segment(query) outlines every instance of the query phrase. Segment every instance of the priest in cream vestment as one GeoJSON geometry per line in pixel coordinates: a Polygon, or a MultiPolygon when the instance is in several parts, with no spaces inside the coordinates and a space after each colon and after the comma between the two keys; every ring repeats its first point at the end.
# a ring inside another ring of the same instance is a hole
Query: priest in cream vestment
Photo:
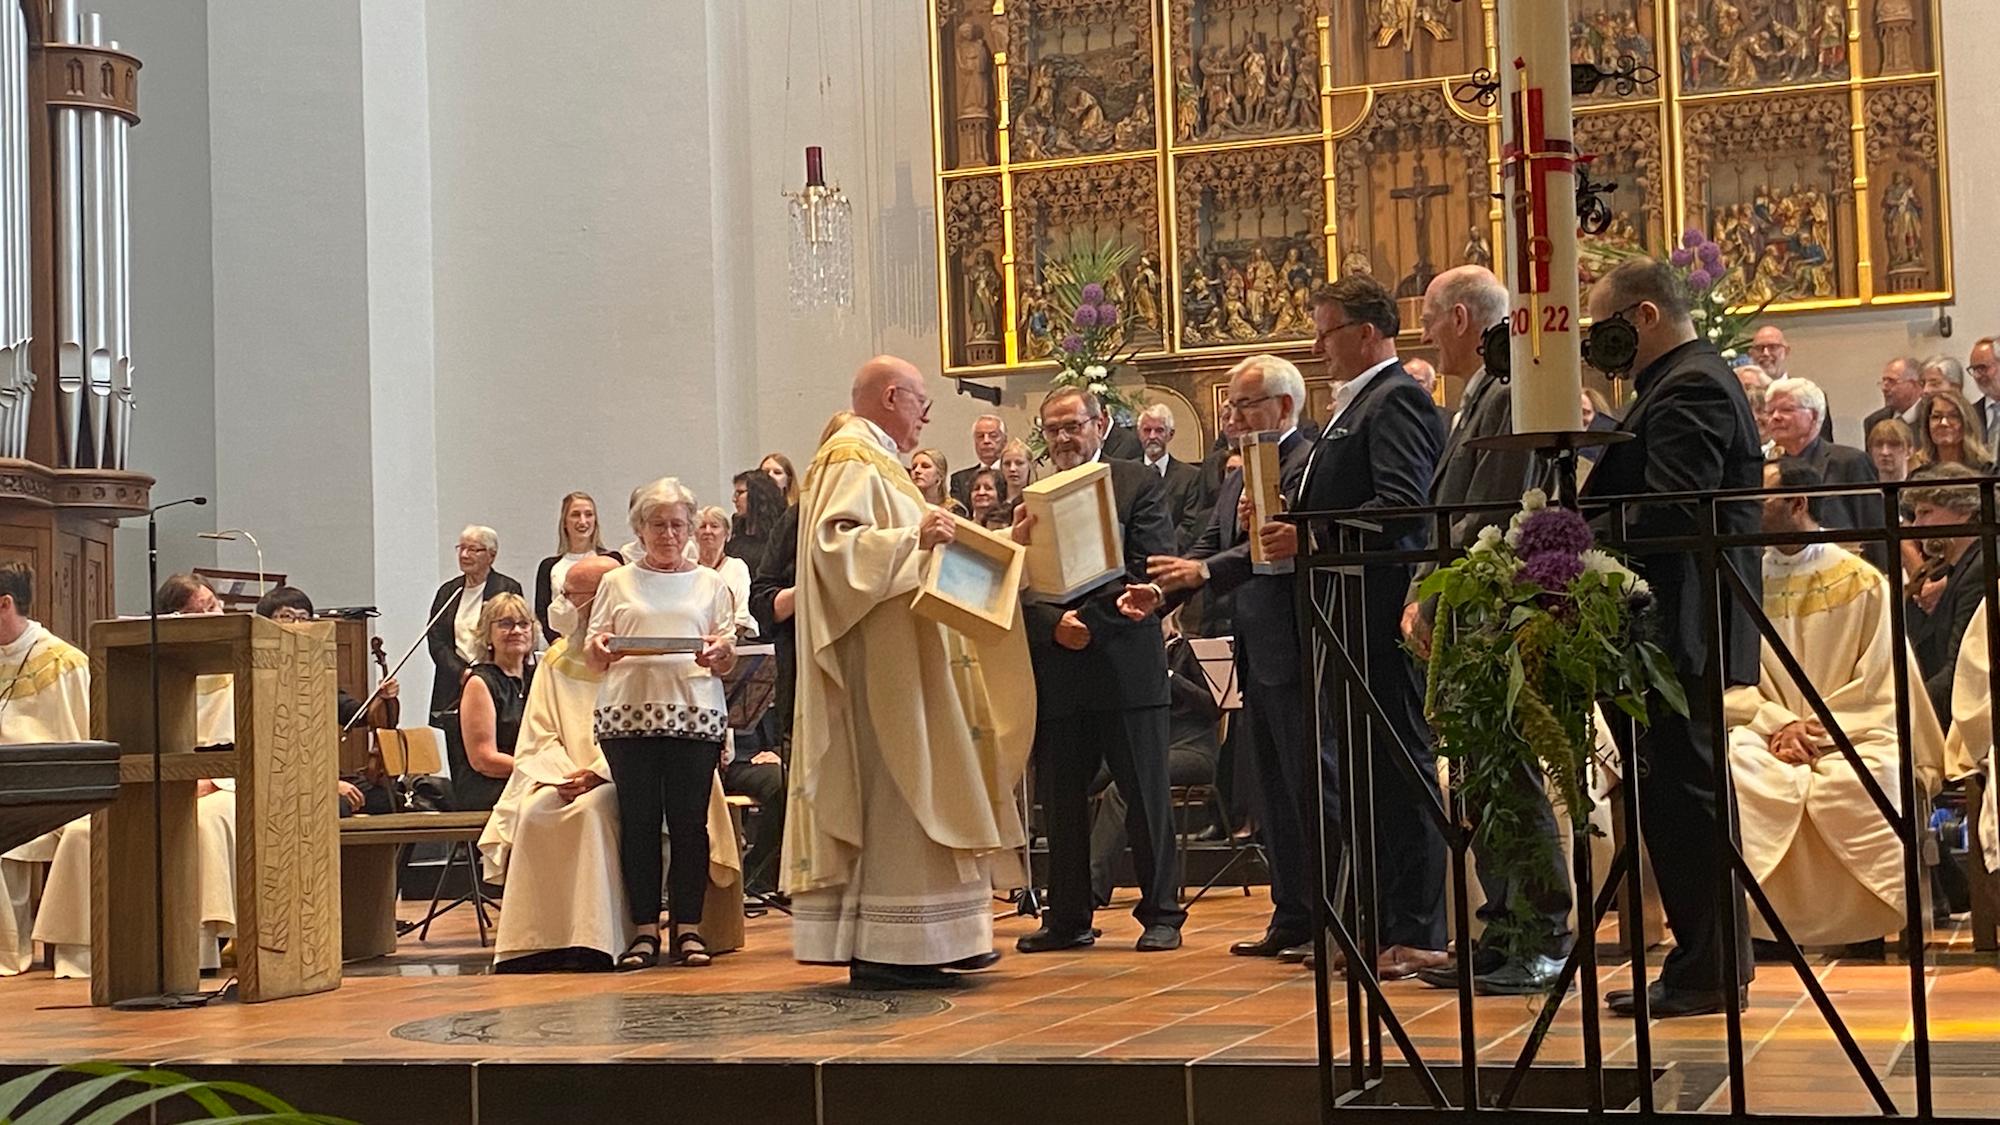
{"type": "MultiPolygon", "coordinates": [[[[494,948],[496,972],[552,968],[608,968],[634,937],[620,874],[616,788],[594,734],[593,717],[603,673],[593,672],[564,636],[545,652],[526,704],[508,781],[478,842],[487,879],[506,887],[494,948]]],[[[712,785],[708,814],[709,878],[700,932],[708,949],[717,954],[743,946],[743,907],[741,861],[718,774],[712,785]]],[[[564,593],[580,621],[588,621],[599,582],[618,563],[599,556],[580,561],[565,574],[564,593]]]]}
{"type": "MultiPolygon", "coordinates": [[[[1902,844],[1896,828],[1880,814],[1857,773],[1817,720],[1816,713],[1766,643],[1757,686],[1732,688],[1725,700],[1744,858],[1793,937],[1801,945],[1825,946],[1871,941],[1902,930],[1906,922],[1902,844]]],[[[1893,807],[1901,808],[1903,785],[1897,741],[1893,660],[1909,661],[1912,751],[1921,799],[1927,802],[1942,781],[1943,735],[1907,646],[1898,646],[1892,634],[1888,580],[1863,559],[1833,544],[1815,544],[1793,549],[1769,548],[1764,558],[1764,610],[1893,807]]],[[[1766,530],[1816,529],[1801,495],[1766,500],[1766,530]]],[[[1767,925],[1753,912],[1753,933],[1771,939],[1767,925]]]]}
{"type": "Polygon", "coordinates": [[[822,445],[805,478],[801,499],[795,601],[799,651],[796,716],[782,887],[794,897],[794,947],[799,961],[849,965],[853,983],[870,987],[942,987],[955,982],[950,971],[991,965],[994,860],[1007,862],[1004,878],[1015,877],[1024,832],[1013,792],[1024,770],[1035,721],[1030,667],[1019,619],[1001,643],[980,647],[910,609],[932,550],[954,535],[952,517],[927,505],[897,457],[916,450],[931,405],[920,374],[906,361],[881,356],[865,364],[853,382],[853,418],[822,445]]]}
{"type": "MultiPolygon", "coordinates": [[[[0,743],[17,744],[72,742],[88,740],[89,665],[85,655],[25,615],[31,605],[32,581],[25,567],[8,563],[0,571],[0,637],[13,636],[0,645],[0,743]]],[[[88,897],[88,815],[0,855],[0,951],[0,977],[24,973],[34,960],[30,894],[38,865],[53,863],[64,851],[83,858],[85,880],[81,888],[88,897]]],[[[62,961],[73,961],[79,953],[87,959],[88,933],[83,934],[83,949],[52,950],[62,961]]]]}
{"type": "Polygon", "coordinates": [[[1947,778],[1958,780],[1975,773],[1984,774],[1982,805],[1979,817],[1979,839],[1968,843],[1982,850],[1986,871],[2000,871],[2000,810],[2000,798],[1996,798],[1994,720],[1987,606],[1983,598],[1976,608],[1961,642],[1956,663],[1952,699],[1952,724],[1947,740],[1947,778]]]}

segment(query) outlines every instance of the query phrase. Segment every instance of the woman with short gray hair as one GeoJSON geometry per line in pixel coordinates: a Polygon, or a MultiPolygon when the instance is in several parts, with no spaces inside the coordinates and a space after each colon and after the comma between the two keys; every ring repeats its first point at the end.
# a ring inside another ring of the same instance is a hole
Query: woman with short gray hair
{"type": "Polygon", "coordinates": [[[671,960],[689,966],[707,966],[712,957],[700,934],[709,852],[707,817],[709,798],[729,719],[722,679],[734,665],[735,600],[721,575],[689,558],[687,548],[700,512],[694,496],[674,478],[661,478],[634,494],[629,517],[640,546],[640,556],[602,579],[590,626],[586,652],[592,667],[605,673],[594,716],[595,733],[617,786],[622,876],[637,937],[616,963],[619,970],[647,969],[660,961],[661,856],[657,833],[664,816],[672,842],[667,907],[673,928],[671,960]]]}
{"type": "Polygon", "coordinates": [[[494,569],[499,542],[492,527],[467,525],[460,533],[455,550],[459,575],[444,582],[436,592],[430,608],[431,622],[427,632],[427,645],[435,670],[430,705],[431,725],[445,728],[454,721],[465,678],[472,666],[486,659],[484,639],[479,630],[480,613],[486,601],[503,593],[524,594],[520,582],[494,569]],[[455,609],[446,609],[455,599],[455,609]]]}

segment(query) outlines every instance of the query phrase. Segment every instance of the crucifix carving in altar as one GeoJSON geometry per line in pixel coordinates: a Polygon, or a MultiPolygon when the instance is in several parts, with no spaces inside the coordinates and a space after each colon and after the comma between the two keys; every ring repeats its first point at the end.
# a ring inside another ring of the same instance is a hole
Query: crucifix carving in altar
{"type": "Polygon", "coordinates": [[[1422,296],[1436,273],[1429,251],[1429,209],[1431,200],[1449,193],[1449,184],[1430,184],[1425,166],[1420,157],[1415,164],[1410,185],[1390,190],[1391,199],[1412,201],[1414,205],[1415,261],[1411,272],[1402,279],[1394,292],[1398,298],[1422,296]]]}

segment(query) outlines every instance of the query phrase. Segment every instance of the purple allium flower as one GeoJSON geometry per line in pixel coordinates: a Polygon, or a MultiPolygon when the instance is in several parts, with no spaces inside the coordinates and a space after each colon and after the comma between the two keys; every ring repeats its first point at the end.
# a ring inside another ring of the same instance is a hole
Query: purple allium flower
{"type": "Polygon", "coordinates": [[[1577,557],[1593,545],[1593,536],[1587,523],[1580,514],[1570,509],[1547,507],[1522,520],[1516,550],[1518,555],[1531,561],[1542,555],[1551,553],[1577,557]]]}
{"type": "Polygon", "coordinates": [[[1094,306],[1101,303],[1104,298],[1104,290],[1101,284],[1093,282],[1082,286],[1080,293],[1080,305],[1094,306]]]}
{"type": "Polygon", "coordinates": [[[1076,353],[1081,351],[1085,345],[1081,336],[1075,333],[1070,333],[1063,338],[1060,344],[1062,350],[1068,353],[1076,353]]]}
{"type": "Polygon", "coordinates": [[[1696,259],[1695,251],[1685,248],[1677,248],[1670,253],[1670,261],[1674,266],[1685,269],[1692,265],[1696,259]]]}
{"type": "Polygon", "coordinates": [[[1107,304],[1099,304],[1097,311],[1099,324],[1105,326],[1115,326],[1120,323],[1120,311],[1117,305],[1107,304]]]}
{"type": "Polygon", "coordinates": [[[1697,251],[1697,255],[1703,264],[1713,269],[1721,264],[1722,260],[1721,248],[1714,242],[1705,242],[1697,251]]]}
{"type": "Polygon", "coordinates": [[[1706,268],[1699,268],[1691,271],[1687,276],[1686,283],[1691,289],[1697,292],[1705,292],[1714,284],[1715,278],[1706,268]]]}
{"type": "Polygon", "coordinates": [[[1523,579],[1540,587],[1545,591],[1563,591],[1583,573],[1584,567],[1578,555],[1552,551],[1545,551],[1527,558],[1520,573],[1523,579]]]}
{"type": "Polygon", "coordinates": [[[1075,311],[1073,318],[1073,325],[1078,329],[1088,329],[1096,327],[1099,323],[1099,316],[1097,307],[1093,304],[1081,304],[1075,311]]]}
{"type": "Polygon", "coordinates": [[[1691,249],[1698,246],[1707,239],[1705,232],[1698,228],[1689,227],[1685,230],[1682,241],[1682,245],[1691,249]]]}

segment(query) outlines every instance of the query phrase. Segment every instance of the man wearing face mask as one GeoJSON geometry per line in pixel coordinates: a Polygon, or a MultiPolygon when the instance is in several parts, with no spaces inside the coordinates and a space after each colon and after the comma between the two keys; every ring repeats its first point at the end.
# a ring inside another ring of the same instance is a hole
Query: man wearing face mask
{"type": "MultiPolygon", "coordinates": [[[[1050,897],[1041,929],[1017,940],[1018,950],[1033,954],[1094,943],[1089,854],[1089,788],[1102,761],[1127,804],[1126,830],[1142,897],[1133,913],[1145,928],[1136,948],[1143,953],[1179,948],[1185,912],[1178,901],[1168,765],[1170,692],[1162,630],[1157,612],[1126,617],[1117,606],[1126,582],[1115,582],[1067,601],[1029,600],[1023,611],[1036,676],[1039,714],[1035,740],[1035,774],[1048,821],[1050,897]]],[[[1123,537],[1127,581],[1145,585],[1148,557],[1174,553],[1177,543],[1160,474],[1139,461],[1103,460],[1101,444],[1109,421],[1098,398],[1084,389],[1066,388],[1051,393],[1040,406],[1040,421],[1056,469],[1064,471],[1101,460],[1108,466],[1123,537]]],[[[1024,506],[1017,511],[1015,538],[1025,544],[1034,538],[1033,521],[1024,506]]]]}
{"type": "MultiPolygon", "coordinates": [[[[1706,683],[1711,608],[1702,594],[1698,559],[1691,551],[1647,551],[1647,539],[1694,535],[1709,517],[1696,503],[1676,502],[1626,508],[1624,531],[1633,562],[1652,587],[1659,638],[1686,690],[1689,715],[1681,716],[1655,694],[1647,699],[1650,721],[1638,737],[1643,827],[1675,945],[1647,994],[1651,1016],[1662,1018],[1718,1013],[1726,1003],[1745,1004],[1753,966],[1742,896],[1733,894],[1738,979],[1724,981],[1718,899],[1729,867],[1716,838],[1720,796],[1715,787],[1714,720],[1706,683]]],[[[1597,516],[1602,536],[1616,514],[1591,507],[1590,498],[1761,487],[1763,458],[1755,420],[1742,386],[1718,353],[1693,327],[1688,292],[1673,269],[1643,256],[1621,262],[1594,286],[1588,299],[1595,333],[1617,319],[1629,325],[1637,343],[1628,363],[1636,395],[1621,426],[1633,439],[1607,448],[1583,489],[1585,512],[1597,516]]],[[[1718,662],[1727,686],[1755,684],[1759,675],[1760,638],[1741,602],[1726,596],[1718,662]]],[[[1722,535],[1754,535],[1761,524],[1761,504],[1753,501],[1715,505],[1715,530],[1722,535]]],[[[1728,548],[1722,555],[1753,592],[1760,591],[1762,571],[1757,547],[1728,548]]],[[[1619,1015],[1635,1011],[1630,989],[1609,992],[1606,1003],[1619,1015]]],[[[1592,361],[1602,367],[1612,362],[1599,352],[1592,361]]]]}

